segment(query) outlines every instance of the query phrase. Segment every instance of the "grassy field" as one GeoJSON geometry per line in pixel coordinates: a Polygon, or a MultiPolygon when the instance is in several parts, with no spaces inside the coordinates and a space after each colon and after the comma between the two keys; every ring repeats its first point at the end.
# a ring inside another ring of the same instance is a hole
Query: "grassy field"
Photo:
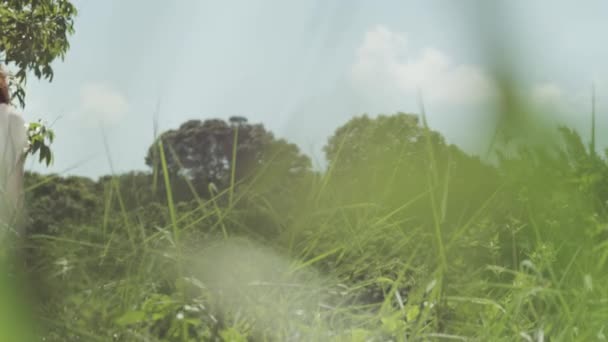
{"type": "MultiPolygon", "coordinates": [[[[324,172],[309,177],[290,193],[294,205],[284,205],[288,198],[269,199],[256,184],[262,176],[241,184],[237,183],[209,198],[177,203],[169,176],[158,179],[166,194],[164,203],[136,210],[128,209],[124,198],[138,190],[111,177],[104,190],[103,209],[91,223],[68,225],[53,234],[34,234],[25,242],[26,268],[21,268],[28,300],[14,306],[30,308],[26,332],[37,332],[47,341],[444,341],[584,341],[603,340],[608,306],[606,260],[608,256],[602,179],[607,176],[605,160],[585,148],[576,134],[563,129],[564,145],[557,154],[534,148],[503,160],[477,175],[440,161],[446,155],[424,148],[427,163],[407,175],[394,161],[367,165],[387,165],[385,171],[351,170],[347,177],[339,172],[339,158],[324,172]],[[365,179],[364,185],[344,180],[365,179]]],[[[20,325],[3,320],[3,341],[16,340],[20,325]]],[[[3,306],[5,317],[13,317],[14,309],[3,306]]],[[[15,299],[16,288],[3,290],[15,299]]],[[[422,146],[431,146],[428,138],[422,146]]]]}

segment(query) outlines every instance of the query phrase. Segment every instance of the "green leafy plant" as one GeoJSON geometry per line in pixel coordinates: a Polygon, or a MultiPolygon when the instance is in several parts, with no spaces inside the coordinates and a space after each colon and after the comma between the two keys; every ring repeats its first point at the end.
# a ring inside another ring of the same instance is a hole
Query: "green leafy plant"
{"type": "Polygon", "coordinates": [[[12,97],[17,99],[23,108],[25,104],[25,92],[24,88],[30,71],[37,78],[51,81],[54,75],[52,65],[53,61],[64,58],[70,45],[68,39],[74,32],[74,19],[77,14],[76,8],[70,1],[60,0],[5,0],[0,2],[0,62],[18,69],[15,75],[17,82],[12,83],[12,97]]]}
{"type": "Polygon", "coordinates": [[[28,146],[25,152],[26,156],[30,155],[34,156],[39,151],[39,162],[45,162],[48,167],[51,164],[53,159],[53,155],[49,146],[53,141],[55,136],[54,131],[49,128],[40,120],[33,122],[27,125],[28,146]]]}

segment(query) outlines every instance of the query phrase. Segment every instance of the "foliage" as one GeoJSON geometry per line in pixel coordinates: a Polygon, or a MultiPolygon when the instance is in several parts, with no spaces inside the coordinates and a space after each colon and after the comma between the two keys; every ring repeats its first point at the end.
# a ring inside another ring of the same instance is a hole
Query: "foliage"
{"type": "MultiPolygon", "coordinates": [[[[205,121],[191,120],[183,124],[176,130],[170,130],[161,134],[158,140],[162,141],[167,168],[171,178],[176,181],[180,193],[188,193],[183,183],[192,182],[199,195],[206,197],[211,195],[208,190],[211,183],[220,191],[230,187],[234,170],[234,182],[238,183],[262,169],[271,170],[273,182],[279,184],[277,177],[283,178],[287,182],[310,171],[311,165],[310,160],[300,152],[296,145],[289,143],[282,139],[277,139],[260,124],[250,124],[242,122],[228,124],[224,121],[215,119],[205,121]],[[232,167],[234,161],[237,167],[232,167]]],[[[162,174],[156,141],[149,149],[146,158],[146,164],[162,174]]]]}
{"type": "Polygon", "coordinates": [[[75,176],[67,177],[60,177],[52,174],[43,176],[35,173],[27,172],[25,176],[26,199],[28,215],[27,230],[30,234],[56,234],[70,224],[82,224],[90,222],[98,215],[99,194],[95,189],[95,183],[88,178],[75,176]]]}
{"type": "MultiPolygon", "coordinates": [[[[309,340],[334,341],[471,339],[476,340],[543,340],[601,340],[606,313],[602,300],[608,296],[607,290],[597,285],[607,281],[606,186],[608,162],[586,149],[578,133],[562,127],[560,144],[520,148],[502,156],[491,166],[446,143],[440,134],[422,126],[414,115],[399,113],[372,118],[359,116],[338,129],[326,148],[330,167],[322,173],[289,173],[293,158],[282,164],[266,160],[265,151],[252,154],[268,167],[246,172],[230,169],[232,146],[218,147],[233,142],[234,127],[221,122],[190,123],[190,133],[165,132],[167,157],[173,147],[191,161],[185,172],[171,156],[155,168],[169,170],[171,181],[159,187],[153,173],[138,172],[102,177],[96,182],[75,177],[26,176],[31,217],[37,220],[27,245],[35,253],[28,266],[43,292],[36,313],[44,324],[43,336],[49,341],[106,340],[198,341],[203,340],[309,340]],[[188,182],[201,182],[202,175],[215,177],[219,189],[201,198],[183,196],[177,204],[164,194],[190,191],[188,182]],[[219,198],[231,189],[232,170],[238,181],[232,206],[219,198]],[[208,166],[197,165],[196,159],[210,161],[208,166]]],[[[236,168],[248,166],[247,158],[240,162],[237,155],[236,168]]],[[[260,146],[246,136],[245,146],[260,146]]],[[[298,156],[297,149],[287,150],[287,156],[298,156]]],[[[154,146],[147,153],[153,162],[154,146]]]]}
{"type": "Polygon", "coordinates": [[[34,155],[39,151],[39,162],[45,162],[47,166],[51,164],[53,157],[51,150],[49,146],[53,141],[55,136],[54,131],[47,127],[40,121],[29,123],[27,126],[28,146],[26,151],[26,155],[29,154],[34,155]]]}
{"type": "Polygon", "coordinates": [[[105,194],[106,199],[112,192],[114,199],[121,198],[120,202],[116,200],[112,201],[113,208],[117,210],[121,210],[121,206],[124,206],[124,210],[131,212],[152,203],[161,202],[161,197],[154,191],[153,184],[153,175],[147,172],[135,171],[112,176],[108,175],[100,177],[96,184],[96,191],[100,194],[105,194]]]}
{"type": "MultiPolygon", "coordinates": [[[[372,119],[365,115],[351,119],[348,123],[338,128],[325,147],[326,156],[328,160],[331,179],[330,185],[336,187],[335,192],[350,201],[371,200],[390,209],[395,209],[408,202],[413,202],[399,214],[411,219],[432,218],[429,201],[434,197],[442,201],[441,224],[458,224],[461,217],[465,217],[485,202],[498,187],[498,177],[494,168],[481,162],[478,158],[470,156],[454,145],[448,145],[440,134],[422,125],[416,115],[400,113],[393,115],[380,115],[372,119]]],[[[424,220],[418,222],[424,224],[432,223],[424,220]]]]}
{"type": "Polygon", "coordinates": [[[75,7],[70,1],[64,0],[5,0],[0,3],[0,61],[6,64],[14,64],[18,71],[15,75],[18,81],[14,95],[19,100],[22,108],[25,104],[25,92],[23,88],[26,82],[28,72],[33,72],[37,78],[53,79],[52,62],[58,58],[63,59],[69,47],[68,37],[74,32],[74,18],[78,12],[75,7]]]}

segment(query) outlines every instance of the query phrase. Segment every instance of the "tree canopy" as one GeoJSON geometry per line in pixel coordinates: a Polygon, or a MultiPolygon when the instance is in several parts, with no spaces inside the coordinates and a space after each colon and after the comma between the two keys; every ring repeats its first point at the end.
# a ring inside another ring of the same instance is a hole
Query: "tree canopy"
{"type": "Polygon", "coordinates": [[[271,172],[275,182],[278,176],[291,178],[309,172],[311,168],[311,163],[308,157],[300,152],[297,146],[282,139],[278,139],[261,124],[248,124],[244,118],[232,118],[231,123],[219,119],[199,120],[189,120],[176,129],[167,131],[161,134],[158,139],[148,150],[145,164],[162,173],[162,168],[158,142],[162,141],[167,170],[171,178],[183,177],[196,185],[199,190],[205,190],[211,183],[218,189],[229,187],[234,170],[234,180],[237,182],[260,171],[265,170],[267,175],[271,172]]]}
{"type": "Polygon", "coordinates": [[[25,102],[25,93],[23,86],[26,82],[28,72],[32,72],[39,79],[44,78],[52,82],[53,76],[52,62],[59,58],[63,59],[70,45],[68,39],[70,35],[74,33],[74,19],[77,14],[75,6],[69,0],[2,0],[0,4],[0,62],[5,64],[12,65],[17,68],[16,76],[18,83],[13,85],[14,89],[13,94],[20,102],[23,107],[25,102]]]}
{"type": "Polygon", "coordinates": [[[36,173],[26,172],[25,177],[27,211],[27,228],[28,234],[42,234],[57,233],[68,224],[90,222],[95,215],[99,213],[99,204],[100,192],[96,190],[95,182],[87,178],[74,176],[62,177],[55,175],[44,176],[36,173]]]}
{"type": "Polygon", "coordinates": [[[444,218],[452,212],[455,216],[467,208],[474,208],[489,197],[488,193],[496,186],[497,176],[494,168],[481,162],[477,157],[470,156],[454,145],[448,145],[442,135],[422,125],[418,116],[402,112],[391,115],[380,115],[374,118],[364,115],[356,117],[337,129],[324,148],[334,185],[338,187],[335,193],[341,193],[345,199],[375,201],[389,207],[403,205],[403,201],[412,200],[420,196],[420,200],[412,204],[410,214],[428,217],[428,202],[424,194],[434,190],[437,199],[445,197],[444,218]],[[451,202],[452,197],[461,199],[451,202]],[[461,198],[468,198],[467,204],[461,198]]]}

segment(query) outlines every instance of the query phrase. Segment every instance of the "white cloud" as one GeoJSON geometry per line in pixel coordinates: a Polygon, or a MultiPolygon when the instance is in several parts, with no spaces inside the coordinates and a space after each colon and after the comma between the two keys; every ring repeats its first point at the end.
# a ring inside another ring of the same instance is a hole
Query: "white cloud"
{"type": "Polygon", "coordinates": [[[427,48],[412,57],[408,47],[406,34],[394,32],[385,27],[379,26],[367,32],[357,54],[357,59],[352,67],[351,74],[352,80],[355,86],[367,93],[380,90],[384,95],[416,98],[420,89],[425,100],[437,104],[451,105],[456,104],[473,104],[486,101],[494,95],[496,87],[492,79],[478,66],[454,63],[447,54],[433,48],[427,48]]]}
{"type": "Polygon", "coordinates": [[[101,83],[88,83],[81,88],[80,95],[80,104],[79,108],[80,114],[86,118],[93,118],[102,123],[107,124],[113,124],[118,122],[129,110],[129,104],[127,98],[114,88],[109,85],[101,83]]]}

